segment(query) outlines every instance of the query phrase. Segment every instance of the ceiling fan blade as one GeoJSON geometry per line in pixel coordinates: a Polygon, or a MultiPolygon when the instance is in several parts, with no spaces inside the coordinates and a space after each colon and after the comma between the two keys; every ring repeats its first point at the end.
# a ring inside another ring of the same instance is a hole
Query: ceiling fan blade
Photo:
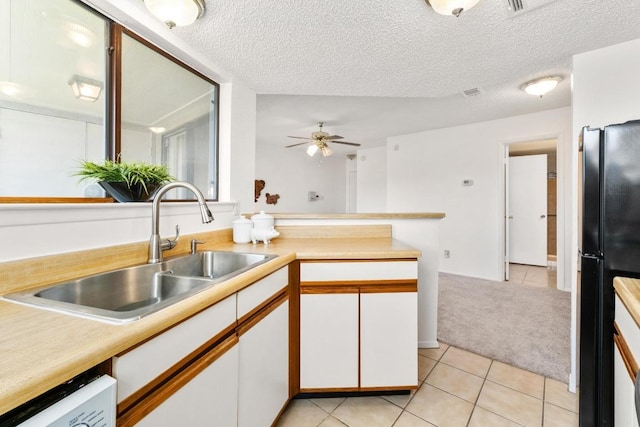
{"type": "Polygon", "coordinates": [[[361,146],[361,144],[360,143],[356,143],[344,141],[330,141],[331,143],[340,144],[355,146],[361,146]]]}
{"type": "Polygon", "coordinates": [[[302,142],[300,143],[293,144],[291,145],[285,146],[285,148],[288,148],[297,146],[306,144],[309,142],[302,142]]]}
{"type": "Polygon", "coordinates": [[[323,138],[324,139],[326,140],[330,140],[343,139],[343,137],[339,135],[331,135],[323,138]]]}
{"type": "Polygon", "coordinates": [[[291,136],[287,136],[290,138],[300,139],[311,140],[311,138],[305,137],[291,136]]]}

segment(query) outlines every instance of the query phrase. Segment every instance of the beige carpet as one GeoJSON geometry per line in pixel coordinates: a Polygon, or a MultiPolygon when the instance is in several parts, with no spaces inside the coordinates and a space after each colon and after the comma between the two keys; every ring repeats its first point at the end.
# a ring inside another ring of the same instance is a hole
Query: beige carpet
{"type": "Polygon", "coordinates": [[[567,383],[570,371],[570,293],[548,288],[540,288],[439,273],[438,339],[442,342],[567,383]]]}

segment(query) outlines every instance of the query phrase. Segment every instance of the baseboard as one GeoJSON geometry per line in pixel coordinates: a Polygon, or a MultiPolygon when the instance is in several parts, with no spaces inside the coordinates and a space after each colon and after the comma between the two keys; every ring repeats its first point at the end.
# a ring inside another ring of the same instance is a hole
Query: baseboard
{"type": "Polygon", "coordinates": [[[431,348],[439,348],[440,346],[437,340],[435,341],[418,341],[418,348],[422,348],[426,349],[431,348]]]}

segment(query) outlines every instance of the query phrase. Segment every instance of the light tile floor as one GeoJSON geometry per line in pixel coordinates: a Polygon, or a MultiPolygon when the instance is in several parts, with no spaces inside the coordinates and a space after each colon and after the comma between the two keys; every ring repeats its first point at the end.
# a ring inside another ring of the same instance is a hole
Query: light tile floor
{"type": "Polygon", "coordinates": [[[536,266],[511,263],[509,269],[509,279],[506,283],[512,283],[538,287],[542,287],[557,288],[557,269],[548,267],[536,266]]]}
{"type": "Polygon", "coordinates": [[[578,396],[569,392],[566,384],[493,360],[442,343],[440,349],[419,349],[419,389],[409,395],[368,397],[296,399],[291,402],[276,427],[425,427],[430,426],[453,427],[461,426],[478,427],[521,426],[567,427],[578,426],[578,396]]]}

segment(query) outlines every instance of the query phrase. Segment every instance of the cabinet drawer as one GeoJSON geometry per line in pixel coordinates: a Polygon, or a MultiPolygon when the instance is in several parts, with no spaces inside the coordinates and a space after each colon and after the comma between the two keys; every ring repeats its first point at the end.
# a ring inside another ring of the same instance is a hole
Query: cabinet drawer
{"type": "Polygon", "coordinates": [[[335,281],[358,281],[365,280],[372,281],[395,280],[417,279],[418,271],[418,264],[416,260],[403,260],[399,261],[358,261],[336,262],[301,262],[300,267],[300,282],[335,281]]]}
{"type": "Polygon", "coordinates": [[[123,354],[112,359],[112,372],[117,381],[117,403],[121,402],[170,368],[199,347],[218,334],[236,323],[236,295],[232,295],[209,308],[123,354]]]}
{"type": "Polygon", "coordinates": [[[288,267],[284,267],[244,289],[237,293],[237,318],[241,319],[281,290],[288,285],[288,267]]]}

